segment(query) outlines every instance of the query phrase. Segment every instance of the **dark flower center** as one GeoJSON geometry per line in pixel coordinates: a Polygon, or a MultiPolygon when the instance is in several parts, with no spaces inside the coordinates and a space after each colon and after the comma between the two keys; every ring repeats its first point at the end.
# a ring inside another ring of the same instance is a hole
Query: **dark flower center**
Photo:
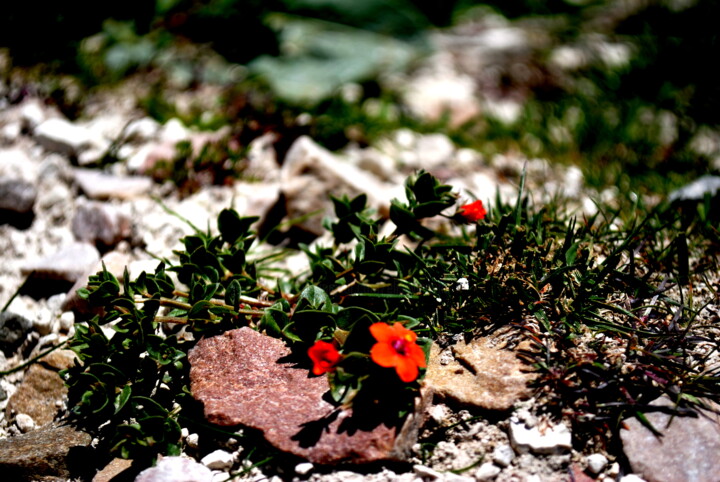
{"type": "Polygon", "coordinates": [[[406,345],[407,347],[406,341],[399,338],[394,340],[391,343],[392,348],[397,352],[402,355],[406,355],[406,345]]]}

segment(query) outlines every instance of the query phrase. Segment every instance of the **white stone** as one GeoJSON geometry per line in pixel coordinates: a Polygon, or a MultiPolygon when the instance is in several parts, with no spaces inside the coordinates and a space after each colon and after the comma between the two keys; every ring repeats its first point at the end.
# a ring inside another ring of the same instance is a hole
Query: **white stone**
{"type": "Polygon", "coordinates": [[[59,318],[59,327],[58,327],[61,332],[68,333],[74,325],[75,321],[75,314],[71,311],[66,311],[61,314],[59,318]]]}
{"type": "Polygon", "coordinates": [[[34,135],[37,142],[50,151],[66,155],[76,155],[92,145],[91,133],[86,129],[61,118],[51,118],[41,123],[35,130],[34,135]]]}
{"type": "Polygon", "coordinates": [[[413,472],[424,480],[433,480],[442,479],[443,474],[429,467],[422,465],[417,464],[413,466],[413,472]]]}
{"type": "MultiPolygon", "coordinates": [[[[289,218],[295,218],[319,211],[326,215],[331,215],[332,206],[327,193],[332,193],[337,196],[347,195],[353,197],[361,193],[367,193],[369,207],[378,209],[381,215],[388,215],[390,201],[396,192],[394,185],[384,183],[371,174],[362,170],[320,146],[307,136],[302,136],[295,141],[287,153],[281,171],[281,183],[286,199],[286,205],[289,218]]],[[[318,235],[323,234],[322,215],[316,215],[299,223],[303,228],[318,235]]]]}
{"type": "Polygon", "coordinates": [[[232,453],[218,449],[202,458],[201,463],[208,468],[216,470],[228,470],[233,467],[234,457],[232,453]]]}
{"type": "Polygon", "coordinates": [[[428,410],[428,414],[433,420],[433,421],[439,425],[442,425],[448,418],[450,414],[450,410],[445,404],[441,404],[431,406],[428,410]]]}
{"type": "MultiPolygon", "coordinates": [[[[156,466],[144,470],[136,477],[135,482],[176,482],[181,481],[204,482],[210,482],[214,480],[213,476],[213,472],[206,467],[189,458],[176,456],[160,458],[156,466]]],[[[223,474],[225,477],[225,481],[227,478],[227,474],[223,474]]]]}
{"type": "Polygon", "coordinates": [[[451,66],[446,72],[433,72],[418,76],[410,81],[404,90],[403,101],[415,115],[433,121],[439,120],[447,111],[451,126],[457,126],[480,114],[480,107],[475,95],[476,87],[475,82],[470,76],[456,72],[451,66]]]}
{"type": "Polygon", "coordinates": [[[522,111],[522,104],[514,100],[508,99],[502,99],[494,100],[486,99],[483,105],[484,112],[489,116],[507,125],[510,125],[516,122],[519,118],[522,111]]]}
{"type": "Polygon", "coordinates": [[[572,436],[570,431],[564,424],[560,424],[542,429],[538,426],[527,428],[524,423],[516,421],[511,421],[509,432],[510,438],[514,449],[519,453],[523,453],[532,452],[538,454],[557,454],[562,453],[570,449],[572,436]]]}
{"type": "Polygon", "coordinates": [[[161,136],[163,140],[171,142],[177,142],[185,140],[190,137],[191,133],[178,118],[172,118],[166,122],[162,129],[161,136]]]}
{"type": "Polygon", "coordinates": [[[47,335],[56,331],[59,326],[59,322],[57,318],[52,315],[49,310],[44,309],[35,314],[36,315],[32,318],[33,322],[33,328],[42,336],[47,335]]]}
{"type": "Polygon", "coordinates": [[[426,169],[436,168],[449,162],[452,158],[455,151],[455,147],[451,140],[444,134],[428,134],[420,137],[417,142],[416,146],[416,150],[418,157],[419,167],[426,169]]]}
{"type": "Polygon", "coordinates": [[[634,474],[629,474],[624,476],[619,479],[619,482],[647,482],[642,478],[634,474]]]}
{"type": "Polygon", "coordinates": [[[586,65],[588,61],[587,55],[579,48],[568,46],[560,46],[552,51],[549,62],[561,68],[569,70],[574,70],[586,65]]]}
{"type": "Polygon", "coordinates": [[[450,472],[445,472],[443,475],[442,482],[474,482],[482,479],[477,479],[473,477],[461,475],[450,472]]]}
{"type": "Polygon", "coordinates": [[[26,151],[15,147],[6,149],[0,149],[0,176],[12,178],[35,183],[38,175],[38,170],[37,165],[26,151]]]}
{"type": "Polygon", "coordinates": [[[463,278],[458,279],[456,282],[456,290],[463,291],[468,291],[470,287],[468,279],[463,277],[463,278]]]}
{"type": "Polygon", "coordinates": [[[23,413],[18,413],[15,419],[15,422],[21,432],[24,433],[30,432],[36,428],[36,424],[32,417],[28,415],[23,413]]]}
{"type": "Polygon", "coordinates": [[[495,447],[492,454],[492,459],[494,463],[501,467],[506,467],[510,465],[515,456],[515,454],[511,446],[507,444],[503,444],[495,447]]]}
{"type": "Polygon", "coordinates": [[[20,112],[20,117],[25,127],[31,130],[33,129],[43,122],[47,117],[46,110],[41,105],[40,100],[32,99],[23,102],[20,112]]]}
{"type": "Polygon", "coordinates": [[[248,165],[244,172],[245,175],[252,179],[253,178],[261,180],[265,182],[279,180],[280,174],[280,167],[277,162],[276,152],[273,144],[277,139],[277,135],[272,133],[268,133],[257,138],[250,142],[248,148],[247,157],[248,165]]]}
{"type": "Polygon", "coordinates": [[[705,195],[714,196],[720,191],[720,176],[704,175],[680,188],[672,192],[668,197],[669,202],[691,200],[698,201],[703,199],[705,195]]]}
{"type": "Polygon", "coordinates": [[[199,444],[199,435],[196,433],[191,433],[186,436],[185,441],[188,447],[194,449],[198,448],[199,444]]]}
{"type": "Polygon", "coordinates": [[[496,478],[500,473],[502,469],[494,464],[489,462],[485,462],[479,467],[475,473],[476,480],[481,481],[490,481],[496,478]]]}
{"type": "Polygon", "coordinates": [[[296,465],[294,470],[296,474],[301,475],[306,475],[311,472],[314,468],[313,464],[309,462],[304,462],[296,465]]]}
{"type": "Polygon", "coordinates": [[[9,141],[13,141],[17,139],[20,135],[22,130],[20,123],[16,122],[5,124],[0,131],[0,136],[4,140],[9,141]]]}
{"type": "Polygon", "coordinates": [[[608,459],[603,454],[595,453],[587,456],[588,469],[594,474],[598,474],[604,470],[608,463],[608,459]]]}
{"type": "Polygon", "coordinates": [[[157,136],[161,128],[160,124],[155,120],[149,117],[145,117],[140,119],[134,120],[129,123],[125,130],[125,137],[131,140],[144,141],[152,139],[157,136]]]}

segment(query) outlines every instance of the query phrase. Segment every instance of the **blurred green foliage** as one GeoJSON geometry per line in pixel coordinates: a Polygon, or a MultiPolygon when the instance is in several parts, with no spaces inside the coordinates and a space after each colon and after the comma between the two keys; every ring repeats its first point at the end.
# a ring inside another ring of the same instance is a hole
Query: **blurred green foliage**
{"type": "MultiPolygon", "coordinates": [[[[349,142],[364,144],[399,127],[448,132],[456,142],[491,154],[516,148],[529,155],[580,165],[593,186],[619,185],[622,191],[665,192],[708,170],[709,160],[689,149],[698,127],[720,125],[720,87],[710,69],[720,53],[714,22],[720,15],[720,2],[712,0],[639,2],[635,4],[605,0],[448,1],[370,0],[162,0],[100,5],[81,0],[67,4],[44,1],[32,4],[16,2],[7,5],[0,19],[0,45],[10,48],[12,63],[19,66],[43,63],[62,72],[78,75],[86,85],[110,84],[136,72],[155,72],[152,95],[141,102],[160,121],[180,116],[185,123],[209,128],[224,124],[242,124],[243,140],[274,129],[285,144],[303,132],[331,148],[339,148],[349,142]],[[428,32],[474,18],[473,13],[494,11],[514,21],[542,25],[552,40],[543,47],[533,47],[531,63],[547,68],[545,85],[517,86],[511,76],[501,78],[500,90],[529,89],[520,118],[509,125],[485,115],[459,128],[412,119],[399,103],[400,92],[388,92],[377,80],[388,72],[412,70],[417,60],[430,51],[428,32]],[[592,38],[630,49],[626,64],[608,65],[597,51],[591,61],[559,75],[549,66],[553,50],[559,46],[581,46],[592,38]],[[167,91],[192,89],[206,81],[226,86],[225,104],[210,112],[179,113],[167,91]],[[348,83],[362,85],[359,99],[341,95],[348,83]],[[302,113],[310,113],[309,124],[296,121],[302,113]],[[214,54],[226,64],[210,59],[214,54]]],[[[69,116],[80,109],[60,106],[69,116]]]]}

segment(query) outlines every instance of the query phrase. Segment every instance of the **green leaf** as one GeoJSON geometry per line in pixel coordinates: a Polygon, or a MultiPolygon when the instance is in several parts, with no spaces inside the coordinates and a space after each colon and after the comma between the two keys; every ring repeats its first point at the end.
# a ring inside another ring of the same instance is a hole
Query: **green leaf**
{"type": "Polygon", "coordinates": [[[240,217],[238,213],[234,210],[228,209],[223,209],[218,216],[218,228],[221,234],[223,241],[227,242],[231,246],[235,244],[237,240],[246,237],[249,233],[250,226],[260,218],[256,217],[240,217]]]}
{"type": "Polygon", "coordinates": [[[208,310],[213,304],[206,300],[201,300],[196,302],[189,311],[187,315],[188,319],[209,319],[208,310]]]}
{"type": "Polygon", "coordinates": [[[121,411],[128,401],[132,393],[131,385],[125,385],[122,389],[120,393],[116,397],[114,402],[115,410],[116,415],[121,411]]]}
{"type": "Polygon", "coordinates": [[[226,288],[224,300],[227,305],[232,306],[236,312],[239,308],[242,291],[240,283],[237,279],[233,279],[226,288]]]}
{"type": "Polygon", "coordinates": [[[265,331],[270,336],[281,338],[285,335],[284,330],[290,321],[288,315],[283,311],[275,308],[274,306],[266,309],[264,314],[258,322],[258,328],[265,331]]]}
{"type": "Polygon", "coordinates": [[[329,312],[332,311],[332,302],[329,296],[325,291],[318,287],[313,285],[307,285],[298,298],[298,310],[307,309],[304,307],[309,305],[312,309],[329,312]]]}

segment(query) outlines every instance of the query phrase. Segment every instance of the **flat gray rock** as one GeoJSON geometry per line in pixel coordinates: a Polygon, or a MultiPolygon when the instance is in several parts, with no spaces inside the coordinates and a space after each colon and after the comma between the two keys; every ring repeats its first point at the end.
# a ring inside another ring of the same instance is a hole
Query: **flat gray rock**
{"type": "Polygon", "coordinates": [[[92,139],[90,131],[67,120],[59,118],[50,118],[39,124],[35,129],[34,134],[36,141],[49,151],[69,156],[75,156],[92,145],[92,139]]]}
{"type": "Polygon", "coordinates": [[[0,439],[0,473],[5,481],[49,480],[66,480],[76,475],[78,471],[85,472],[90,468],[87,459],[92,438],[89,434],[77,431],[69,426],[51,426],[44,429],[34,431],[26,434],[0,439]]]}
{"type": "Polygon", "coordinates": [[[131,221],[129,217],[114,206],[98,202],[89,202],[78,205],[72,223],[73,234],[77,240],[107,247],[115,246],[118,242],[131,236],[131,221]]]}
{"type": "Polygon", "coordinates": [[[93,169],[74,169],[75,179],[81,190],[90,198],[99,200],[112,199],[132,199],[149,192],[153,184],[153,180],[147,177],[135,176],[118,176],[101,172],[93,169]]]}
{"type": "Polygon", "coordinates": [[[0,209],[11,211],[22,214],[28,213],[32,211],[37,195],[37,190],[33,184],[23,180],[7,178],[0,178],[0,209]]]}
{"type": "Polygon", "coordinates": [[[20,346],[25,340],[28,333],[32,328],[34,323],[20,315],[3,310],[0,314],[0,348],[7,357],[11,356],[20,346]]]}
{"type": "MultiPolygon", "coordinates": [[[[636,418],[630,418],[623,421],[623,428],[620,433],[624,450],[633,471],[648,482],[717,482],[720,472],[720,415],[707,411],[701,411],[697,417],[683,416],[673,416],[669,413],[661,412],[645,412],[645,416],[655,429],[663,434],[659,438],[636,418]]],[[[650,404],[661,407],[673,407],[672,402],[666,397],[661,397],[650,404]]]]}
{"type": "Polygon", "coordinates": [[[66,246],[59,251],[51,255],[36,261],[25,264],[21,269],[22,274],[26,276],[31,274],[37,278],[52,279],[66,281],[73,283],[80,279],[84,274],[99,262],[100,258],[98,250],[93,246],[87,243],[76,242],[66,246]]]}

